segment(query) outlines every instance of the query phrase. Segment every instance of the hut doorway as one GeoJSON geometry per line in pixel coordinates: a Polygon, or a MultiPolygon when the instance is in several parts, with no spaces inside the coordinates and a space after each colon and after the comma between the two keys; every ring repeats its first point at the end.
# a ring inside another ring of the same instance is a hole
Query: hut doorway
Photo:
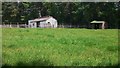
{"type": "Polygon", "coordinates": [[[37,23],[37,27],[40,27],[40,21],[35,22],[37,23]]]}

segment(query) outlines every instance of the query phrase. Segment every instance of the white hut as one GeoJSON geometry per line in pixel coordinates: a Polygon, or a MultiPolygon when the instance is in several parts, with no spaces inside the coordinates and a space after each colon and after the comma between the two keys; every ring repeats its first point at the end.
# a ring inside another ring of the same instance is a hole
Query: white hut
{"type": "Polygon", "coordinates": [[[28,27],[31,28],[40,28],[38,27],[43,28],[57,28],[57,20],[54,18],[50,16],[46,16],[48,17],[43,17],[34,19],[32,20],[28,20],[28,27]]]}

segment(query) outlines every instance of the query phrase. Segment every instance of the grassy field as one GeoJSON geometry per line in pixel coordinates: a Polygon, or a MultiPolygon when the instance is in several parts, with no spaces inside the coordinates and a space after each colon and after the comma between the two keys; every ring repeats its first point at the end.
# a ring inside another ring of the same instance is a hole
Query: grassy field
{"type": "Polygon", "coordinates": [[[51,65],[56,66],[100,66],[113,65],[118,64],[118,30],[116,29],[107,29],[103,30],[99,29],[98,30],[90,29],[67,29],[63,28],[51,29],[42,29],[38,28],[34,29],[30,28],[23,29],[25,28],[3,28],[2,31],[3,37],[2,41],[3,51],[2,50],[3,56],[3,65],[22,66],[47,66],[51,65]]]}

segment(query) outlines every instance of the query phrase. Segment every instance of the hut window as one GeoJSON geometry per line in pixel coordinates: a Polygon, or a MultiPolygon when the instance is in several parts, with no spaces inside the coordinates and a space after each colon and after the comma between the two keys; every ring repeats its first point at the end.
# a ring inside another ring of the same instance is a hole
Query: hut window
{"type": "Polygon", "coordinates": [[[34,27],[34,22],[33,25],[34,27]]]}
{"type": "Polygon", "coordinates": [[[50,24],[50,22],[47,23],[50,24]]]}

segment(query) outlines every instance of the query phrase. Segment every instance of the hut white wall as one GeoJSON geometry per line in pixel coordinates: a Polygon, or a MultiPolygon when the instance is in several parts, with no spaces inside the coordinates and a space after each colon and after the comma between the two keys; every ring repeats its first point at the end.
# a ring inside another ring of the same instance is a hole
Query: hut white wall
{"type": "Polygon", "coordinates": [[[51,18],[46,21],[47,23],[50,22],[51,26],[51,27],[56,28],[57,28],[57,20],[53,19],[55,18],[51,18]]]}
{"type": "Polygon", "coordinates": [[[36,22],[33,22],[33,28],[37,28],[37,26],[36,22]]]}
{"type": "Polygon", "coordinates": [[[37,26],[36,22],[35,22],[31,20],[29,20],[28,23],[28,27],[31,28],[36,28],[37,26]]]}
{"type": "Polygon", "coordinates": [[[28,20],[28,27],[31,28],[31,22],[30,24],[31,20],[28,20]]]}
{"type": "Polygon", "coordinates": [[[40,27],[45,27],[45,23],[46,24],[48,23],[46,21],[42,21],[41,23],[40,21],[40,27]]]}

